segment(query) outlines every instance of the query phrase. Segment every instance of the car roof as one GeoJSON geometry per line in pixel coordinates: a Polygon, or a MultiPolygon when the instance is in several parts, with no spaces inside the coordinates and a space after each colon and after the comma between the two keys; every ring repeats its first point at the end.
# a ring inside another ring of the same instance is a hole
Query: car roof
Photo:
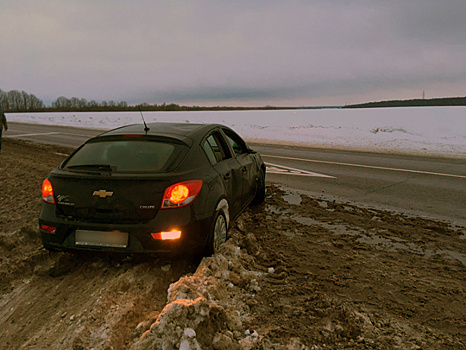
{"type": "Polygon", "coordinates": [[[153,123],[146,123],[149,129],[146,134],[144,124],[133,124],[117,128],[103,133],[97,136],[98,137],[117,136],[130,134],[133,135],[144,135],[166,137],[174,138],[188,144],[192,144],[193,140],[200,140],[208,132],[216,127],[226,128],[226,126],[218,124],[181,123],[174,123],[157,122],[153,123]]]}

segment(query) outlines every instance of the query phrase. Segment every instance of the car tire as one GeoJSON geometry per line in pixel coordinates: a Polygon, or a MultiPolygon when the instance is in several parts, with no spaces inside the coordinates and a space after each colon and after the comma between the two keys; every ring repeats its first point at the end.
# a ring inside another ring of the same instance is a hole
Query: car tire
{"type": "Polygon", "coordinates": [[[209,256],[218,252],[222,244],[226,242],[227,238],[227,234],[228,230],[226,217],[222,209],[216,212],[214,220],[213,220],[209,236],[205,250],[205,256],[209,256]]]}
{"type": "Polygon", "coordinates": [[[258,205],[264,202],[265,198],[266,191],[265,182],[265,171],[261,170],[258,177],[257,184],[257,188],[255,196],[251,202],[251,205],[258,205]]]}

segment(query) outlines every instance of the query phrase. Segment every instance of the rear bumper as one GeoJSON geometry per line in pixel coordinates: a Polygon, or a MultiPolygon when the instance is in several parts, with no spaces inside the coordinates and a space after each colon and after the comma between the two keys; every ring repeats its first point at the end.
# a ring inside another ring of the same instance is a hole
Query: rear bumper
{"type": "Polygon", "coordinates": [[[125,253],[180,253],[184,254],[197,253],[204,248],[210,230],[212,217],[208,215],[201,216],[195,214],[189,206],[181,208],[160,210],[156,217],[148,223],[136,224],[124,224],[92,223],[69,220],[56,216],[54,204],[43,204],[39,219],[39,224],[42,241],[45,248],[52,250],[74,250],[97,251],[125,253]],[[84,245],[76,244],[76,230],[84,230],[100,232],[128,232],[128,241],[125,247],[121,247],[94,245],[84,245]],[[171,240],[161,240],[152,238],[151,233],[174,230],[173,229],[181,230],[181,239],[171,240]],[[53,233],[41,229],[42,224],[56,228],[53,233]]]}

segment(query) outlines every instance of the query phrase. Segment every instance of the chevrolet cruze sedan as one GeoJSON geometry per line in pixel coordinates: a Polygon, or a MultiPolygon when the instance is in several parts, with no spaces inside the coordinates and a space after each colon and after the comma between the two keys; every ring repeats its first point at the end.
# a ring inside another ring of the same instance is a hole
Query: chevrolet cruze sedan
{"type": "Polygon", "coordinates": [[[264,201],[266,168],[259,154],[250,149],[239,135],[225,125],[180,123],[151,123],[144,127],[140,125],[129,125],[106,132],[90,139],[77,149],[44,180],[42,188],[43,203],[39,218],[39,226],[44,247],[50,250],[88,250],[129,253],[172,253],[209,255],[216,252],[226,239],[230,223],[251,204],[258,204],[264,201]]]}

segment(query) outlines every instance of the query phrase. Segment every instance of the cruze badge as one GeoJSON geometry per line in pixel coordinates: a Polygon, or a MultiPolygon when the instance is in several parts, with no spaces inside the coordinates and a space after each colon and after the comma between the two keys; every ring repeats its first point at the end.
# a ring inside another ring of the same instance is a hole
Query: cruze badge
{"type": "Polygon", "coordinates": [[[99,196],[100,198],[104,198],[109,197],[113,195],[113,192],[108,192],[105,190],[98,190],[100,191],[95,191],[93,192],[93,196],[99,196]]]}

